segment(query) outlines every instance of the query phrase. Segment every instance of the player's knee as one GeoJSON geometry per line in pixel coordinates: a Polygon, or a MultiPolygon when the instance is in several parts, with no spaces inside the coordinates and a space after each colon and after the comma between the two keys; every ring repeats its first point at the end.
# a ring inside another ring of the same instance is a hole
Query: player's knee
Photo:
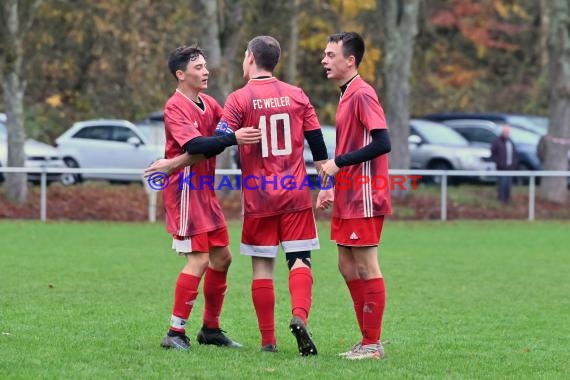
{"type": "Polygon", "coordinates": [[[366,265],[362,264],[358,264],[357,267],[358,277],[361,279],[366,280],[370,278],[370,273],[369,269],[366,265]]]}
{"type": "Polygon", "coordinates": [[[339,260],[338,267],[340,273],[345,281],[350,281],[355,279],[360,278],[358,267],[354,265],[354,263],[350,261],[347,261],[339,260]]]}
{"type": "Polygon", "coordinates": [[[191,253],[187,255],[187,261],[185,269],[191,273],[195,273],[201,276],[206,270],[208,266],[209,262],[207,253],[191,253]]]}
{"type": "Polygon", "coordinates": [[[210,262],[213,268],[217,270],[224,271],[228,269],[231,264],[232,260],[232,258],[231,253],[228,251],[230,250],[226,250],[214,255],[210,254],[210,262]]]}
{"type": "Polygon", "coordinates": [[[297,260],[301,260],[303,264],[304,264],[308,267],[311,268],[311,262],[310,260],[311,256],[311,252],[309,251],[302,251],[298,252],[287,252],[286,255],[287,264],[290,271],[295,264],[297,260]]]}
{"type": "Polygon", "coordinates": [[[346,282],[347,281],[351,280],[358,277],[354,270],[350,269],[345,266],[341,265],[341,263],[339,263],[338,268],[340,273],[346,282]]]}

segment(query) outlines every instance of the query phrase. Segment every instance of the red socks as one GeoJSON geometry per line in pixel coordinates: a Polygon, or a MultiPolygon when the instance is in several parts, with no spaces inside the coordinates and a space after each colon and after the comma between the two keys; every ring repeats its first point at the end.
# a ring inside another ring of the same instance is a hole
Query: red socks
{"type": "Polygon", "coordinates": [[[218,271],[208,267],[204,279],[204,285],[203,289],[205,301],[203,320],[204,325],[209,328],[219,328],[219,318],[221,311],[227,286],[226,277],[227,279],[227,272],[218,271]]]}
{"type": "Polygon", "coordinates": [[[363,326],[363,316],[364,294],[364,281],[361,279],[355,279],[346,282],[352,298],[355,312],[358,323],[361,333],[364,331],[363,326]]]}
{"type": "Polygon", "coordinates": [[[256,279],[252,281],[252,299],[257,316],[259,329],[261,333],[262,341],[261,345],[276,344],[275,329],[274,315],[275,297],[273,281],[272,279],[256,279]]]}
{"type": "Polygon", "coordinates": [[[300,317],[306,325],[312,302],[312,285],[313,281],[311,269],[307,267],[300,267],[289,272],[289,289],[291,297],[292,309],[292,315],[300,317]]]}
{"type": "Polygon", "coordinates": [[[198,293],[198,288],[201,278],[185,273],[180,273],[176,284],[175,291],[173,311],[172,312],[171,325],[170,330],[185,334],[185,324],[188,319],[198,293]]]}
{"type": "Polygon", "coordinates": [[[363,331],[363,336],[362,345],[375,344],[380,340],[382,321],[385,305],[385,287],[383,278],[374,278],[376,279],[364,280],[363,283],[363,298],[364,302],[362,310],[363,318],[362,325],[363,331]]]}
{"type": "MultiPolygon", "coordinates": [[[[257,279],[252,281],[252,297],[262,338],[261,345],[276,344],[274,315],[275,299],[274,285],[272,279],[257,279]]],[[[291,296],[292,308],[292,314],[298,316],[306,323],[311,306],[312,298],[312,274],[310,268],[298,268],[290,272],[289,277],[289,288],[291,296]]]]}

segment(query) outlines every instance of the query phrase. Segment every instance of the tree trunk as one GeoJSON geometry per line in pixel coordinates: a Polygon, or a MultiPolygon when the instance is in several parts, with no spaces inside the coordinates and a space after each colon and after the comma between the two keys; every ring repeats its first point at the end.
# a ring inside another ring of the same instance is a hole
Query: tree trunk
{"type": "Polygon", "coordinates": [[[551,8],[551,0],[539,0],[540,18],[539,41],[539,51],[541,71],[545,78],[547,77],[548,69],[548,40],[550,20],[551,8]]]}
{"type": "MultiPolygon", "coordinates": [[[[241,34],[237,30],[241,20],[241,8],[239,4],[229,4],[225,2],[216,0],[199,0],[204,7],[205,13],[203,28],[204,32],[202,41],[204,50],[207,55],[206,59],[210,73],[209,86],[207,93],[215,98],[220,104],[224,104],[227,96],[233,90],[232,87],[233,80],[231,68],[229,66],[233,61],[237,52],[237,48],[241,34]]],[[[231,168],[233,162],[234,148],[229,148],[218,156],[216,166],[219,168],[231,168]]],[[[223,189],[222,194],[227,195],[229,189],[223,189]]],[[[220,178],[216,178],[217,183],[220,178]]]]}
{"type": "MultiPolygon", "coordinates": [[[[544,170],[568,170],[568,152],[570,137],[570,31],[570,8],[568,0],[557,0],[552,2],[551,7],[548,47],[549,51],[549,59],[550,109],[549,113],[550,119],[548,135],[546,139],[546,152],[544,170]]],[[[567,177],[545,177],[541,185],[543,198],[551,201],[561,203],[565,202],[568,193],[567,186],[567,177]]]]}
{"type": "Polygon", "coordinates": [[[285,74],[285,78],[288,83],[295,84],[297,79],[298,46],[299,40],[299,10],[300,0],[291,0],[290,4],[292,9],[291,11],[290,28],[290,36],[288,54],[288,60],[285,74]]]}
{"type": "MultiPolygon", "coordinates": [[[[415,39],[417,32],[417,19],[419,7],[419,0],[377,0],[377,7],[383,18],[384,32],[385,36],[383,73],[386,94],[384,104],[390,135],[392,150],[390,157],[390,168],[407,169],[411,166],[408,145],[410,111],[410,82],[411,64],[415,39]]],[[[406,191],[396,191],[393,195],[397,197],[405,195],[406,191]]]]}
{"type": "Polygon", "coordinates": [[[219,102],[223,104],[225,98],[228,94],[223,89],[222,83],[225,82],[224,74],[226,70],[222,61],[222,51],[220,41],[220,31],[218,15],[218,7],[217,0],[201,0],[204,10],[204,32],[201,41],[202,46],[207,56],[208,69],[210,72],[211,77],[209,80],[208,94],[214,97],[219,102]]]}
{"type": "MultiPolygon", "coordinates": [[[[24,149],[25,135],[23,123],[24,118],[23,111],[23,101],[25,84],[22,79],[23,41],[24,32],[20,26],[20,22],[18,14],[18,0],[8,0],[3,4],[4,26],[3,44],[5,48],[3,78],[3,89],[7,119],[7,132],[8,154],[7,166],[16,167],[23,167],[25,163],[25,156],[24,149]]],[[[9,200],[19,203],[25,202],[27,198],[27,175],[23,173],[6,173],[6,193],[9,200]]]]}

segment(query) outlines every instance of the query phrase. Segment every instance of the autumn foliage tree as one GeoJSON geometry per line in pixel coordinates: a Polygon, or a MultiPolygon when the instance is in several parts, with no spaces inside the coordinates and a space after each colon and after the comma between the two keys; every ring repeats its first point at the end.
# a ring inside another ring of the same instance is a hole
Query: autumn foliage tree
{"type": "Polygon", "coordinates": [[[540,54],[536,47],[540,38],[540,9],[535,1],[516,2],[493,0],[428,1],[420,28],[413,71],[415,84],[413,101],[416,106],[415,113],[420,114],[437,111],[490,111],[544,113],[547,101],[544,96],[544,89],[540,66],[540,54]]]}

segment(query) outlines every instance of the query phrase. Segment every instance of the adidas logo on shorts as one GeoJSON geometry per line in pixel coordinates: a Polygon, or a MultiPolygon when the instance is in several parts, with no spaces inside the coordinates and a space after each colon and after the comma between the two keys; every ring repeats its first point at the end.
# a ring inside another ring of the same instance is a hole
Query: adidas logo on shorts
{"type": "Polygon", "coordinates": [[[350,239],[353,240],[357,240],[359,239],[358,235],[354,232],[350,235],[350,239]]]}

